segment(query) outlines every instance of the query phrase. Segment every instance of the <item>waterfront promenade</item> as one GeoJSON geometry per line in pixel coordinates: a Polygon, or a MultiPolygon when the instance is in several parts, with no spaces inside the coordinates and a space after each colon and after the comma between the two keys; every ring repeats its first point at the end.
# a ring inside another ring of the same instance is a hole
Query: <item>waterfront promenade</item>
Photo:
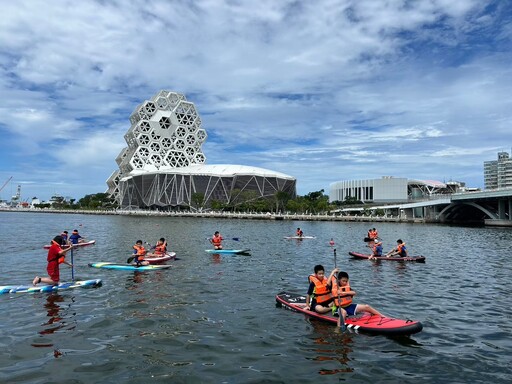
{"type": "Polygon", "coordinates": [[[145,216],[180,217],[215,218],[216,219],[239,219],[262,220],[281,220],[304,221],[329,221],[352,222],[393,222],[422,223],[427,222],[422,218],[401,218],[394,216],[380,216],[357,214],[359,215],[309,214],[281,213],[277,214],[268,212],[264,213],[218,212],[214,211],[204,212],[174,211],[131,210],[66,210],[48,209],[26,208],[0,208],[0,212],[20,212],[43,213],[66,214],[108,215],[145,216]]]}

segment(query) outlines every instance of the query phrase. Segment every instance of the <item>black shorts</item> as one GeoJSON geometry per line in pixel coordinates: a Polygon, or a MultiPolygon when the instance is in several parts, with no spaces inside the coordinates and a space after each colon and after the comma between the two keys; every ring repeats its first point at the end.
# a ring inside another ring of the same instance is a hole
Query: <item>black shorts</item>
{"type": "Polygon", "coordinates": [[[334,298],[332,298],[327,301],[320,303],[322,304],[317,303],[315,299],[312,299],[310,307],[311,311],[313,311],[315,312],[316,305],[320,305],[326,308],[329,308],[329,304],[334,301],[334,298]]]}

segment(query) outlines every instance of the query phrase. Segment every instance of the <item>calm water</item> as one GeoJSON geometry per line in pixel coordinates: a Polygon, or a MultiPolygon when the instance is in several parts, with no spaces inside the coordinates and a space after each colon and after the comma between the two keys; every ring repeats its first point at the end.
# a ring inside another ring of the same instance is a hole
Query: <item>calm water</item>
{"type": "MultiPolygon", "coordinates": [[[[0,212],[0,241],[3,249],[1,285],[30,283],[36,274],[45,274],[47,252],[41,247],[62,230],[79,229],[82,236],[97,240],[97,245],[74,251],[76,279],[102,278],[104,284],[101,288],[67,291],[57,294],[1,295],[0,383],[43,383],[328,383],[339,382],[362,383],[477,382],[510,383],[512,379],[512,280],[512,229],[448,227],[418,224],[378,224],[378,230],[388,251],[399,237],[405,240],[411,253],[426,255],[426,263],[369,262],[349,259],[348,250],[364,251],[363,237],[372,223],[287,222],[151,217],[130,217],[0,212]],[[357,302],[369,303],[387,315],[421,320],[425,330],[411,337],[393,338],[352,333],[339,333],[333,325],[320,323],[275,306],[275,294],[282,290],[306,293],[306,279],[315,264],[322,263],[329,272],[334,266],[333,250],[328,244],[331,237],[336,241],[338,266],[350,273],[352,287],[358,292],[357,302]],[[171,247],[180,257],[169,271],[145,272],[113,271],[90,268],[86,263],[94,261],[125,261],[135,240],[142,239],[153,243],[161,236],[171,239],[171,247]],[[206,238],[218,229],[226,237],[240,237],[240,242],[225,242],[226,247],[247,247],[253,249],[252,256],[216,256],[203,252],[209,245],[206,238]],[[292,235],[299,225],[307,235],[319,236],[313,240],[284,240],[283,236],[292,235]]],[[[71,269],[61,266],[62,280],[71,279],[71,269]]]]}

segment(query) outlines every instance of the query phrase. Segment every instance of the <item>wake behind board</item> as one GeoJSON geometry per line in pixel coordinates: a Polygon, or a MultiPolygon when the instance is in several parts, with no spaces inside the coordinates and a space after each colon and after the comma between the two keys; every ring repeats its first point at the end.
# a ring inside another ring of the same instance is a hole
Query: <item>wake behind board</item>
{"type": "Polygon", "coordinates": [[[24,286],[0,286],[0,294],[11,293],[36,293],[53,292],[72,289],[77,288],[89,288],[98,287],[102,285],[101,279],[92,279],[94,280],[89,280],[70,282],[66,282],[55,285],[24,286]]]}
{"type": "MultiPolygon", "coordinates": [[[[408,261],[425,263],[425,259],[427,259],[423,256],[416,256],[400,257],[394,256],[390,257],[382,256],[381,257],[377,257],[370,259],[373,260],[380,260],[401,261],[408,261]]],[[[371,255],[369,254],[365,254],[354,252],[349,252],[349,255],[356,259],[369,259],[371,255]]]]}
{"type": "Polygon", "coordinates": [[[212,249],[208,249],[204,251],[208,253],[219,254],[230,254],[234,255],[235,254],[242,255],[247,255],[252,250],[248,249],[218,249],[220,250],[212,249]]]}
{"type": "MultiPolygon", "coordinates": [[[[74,244],[75,249],[77,247],[87,246],[95,244],[96,240],[91,240],[89,241],[84,242],[80,242],[76,244],[74,244]]],[[[43,248],[45,249],[49,249],[51,245],[44,245],[43,248]]],[[[70,248],[69,247],[69,246],[60,246],[64,249],[70,248]]]]}
{"type": "MultiPolygon", "coordinates": [[[[396,319],[385,317],[380,317],[366,313],[361,316],[349,317],[344,321],[348,329],[367,333],[391,335],[402,335],[413,334],[421,331],[423,327],[420,321],[396,319]]],[[[329,313],[325,314],[321,314],[305,309],[306,303],[306,296],[287,292],[281,292],[275,296],[277,304],[293,311],[302,313],[316,319],[336,324],[338,318],[329,313]]]]}
{"type": "Polygon", "coordinates": [[[283,238],[288,239],[300,239],[298,240],[307,239],[316,239],[316,236],[286,236],[283,238]]]}
{"type": "Polygon", "coordinates": [[[139,266],[128,264],[121,264],[109,262],[98,262],[92,263],[87,264],[91,267],[110,269],[125,270],[142,271],[159,270],[166,269],[171,267],[171,265],[143,265],[139,266]]]}

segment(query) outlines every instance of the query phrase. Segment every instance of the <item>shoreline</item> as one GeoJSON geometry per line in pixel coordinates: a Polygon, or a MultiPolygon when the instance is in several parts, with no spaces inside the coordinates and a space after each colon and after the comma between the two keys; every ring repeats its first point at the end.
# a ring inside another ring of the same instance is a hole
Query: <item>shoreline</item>
{"type": "Polygon", "coordinates": [[[420,219],[392,217],[346,215],[306,214],[243,213],[233,212],[191,212],[169,211],[128,210],[117,209],[115,210],[67,210],[24,208],[5,208],[0,208],[0,212],[19,212],[42,213],[67,214],[111,215],[136,216],[185,217],[228,219],[270,220],[310,221],[328,221],[351,222],[382,222],[405,223],[439,223],[434,221],[428,221],[422,218],[420,219]]]}

